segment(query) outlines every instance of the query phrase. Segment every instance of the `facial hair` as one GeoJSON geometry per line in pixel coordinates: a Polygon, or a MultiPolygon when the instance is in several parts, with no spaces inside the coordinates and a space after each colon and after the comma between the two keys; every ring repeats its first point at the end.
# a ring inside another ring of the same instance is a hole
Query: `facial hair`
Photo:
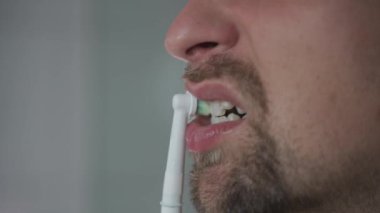
{"type": "Polygon", "coordinates": [[[283,184],[283,179],[281,176],[280,167],[277,157],[276,141],[269,134],[266,122],[266,116],[268,113],[268,103],[262,83],[256,69],[253,65],[234,59],[227,55],[219,55],[211,58],[206,62],[200,65],[187,67],[183,78],[191,82],[200,82],[213,79],[227,79],[241,93],[245,100],[249,102],[250,109],[246,110],[254,115],[248,120],[249,126],[247,131],[233,140],[237,141],[223,141],[223,145],[214,150],[204,153],[192,153],[195,160],[191,174],[192,200],[197,211],[201,213],[220,213],[224,212],[243,213],[247,212],[254,213],[275,213],[279,212],[284,213],[286,209],[288,197],[283,184]],[[239,141],[238,154],[229,148],[224,144],[235,143],[239,141]]]}

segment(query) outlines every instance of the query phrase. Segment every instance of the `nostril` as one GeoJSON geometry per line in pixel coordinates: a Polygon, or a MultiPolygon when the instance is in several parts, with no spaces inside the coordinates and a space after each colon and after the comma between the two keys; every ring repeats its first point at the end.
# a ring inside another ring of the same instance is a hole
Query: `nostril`
{"type": "Polygon", "coordinates": [[[213,42],[209,41],[210,42],[204,42],[197,44],[193,46],[187,50],[186,51],[186,55],[191,56],[195,55],[198,52],[207,52],[207,51],[212,49],[219,45],[218,44],[217,42],[213,42]]]}
{"type": "Polygon", "coordinates": [[[216,42],[203,42],[199,44],[199,47],[202,48],[207,48],[205,49],[209,48],[212,48],[218,45],[218,43],[216,42]]]}

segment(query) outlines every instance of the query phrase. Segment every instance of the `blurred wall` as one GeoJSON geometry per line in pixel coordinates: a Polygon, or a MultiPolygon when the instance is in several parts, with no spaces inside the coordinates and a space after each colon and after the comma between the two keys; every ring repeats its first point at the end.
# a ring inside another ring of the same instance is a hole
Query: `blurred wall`
{"type": "MultiPolygon", "coordinates": [[[[106,71],[106,104],[105,108],[106,116],[106,165],[105,188],[106,212],[159,212],[164,171],[172,116],[171,99],[175,93],[183,92],[181,77],[185,64],[172,58],[166,53],[163,43],[167,29],[186,1],[162,0],[158,1],[138,0],[108,0],[100,3],[99,7],[101,16],[104,16],[100,32],[102,32],[101,62],[99,66],[106,71]]],[[[192,212],[188,200],[188,190],[185,197],[186,205],[185,212],[192,212]]]]}
{"type": "Polygon", "coordinates": [[[90,47],[85,36],[87,28],[91,25],[87,8],[90,4],[86,1],[68,0],[36,0],[32,1],[10,0],[1,0],[0,5],[0,213],[41,213],[45,212],[68,213],[91,212],[91,196],[97,172],[91,160],[94,155],[99,159],[104,158],[96,153],[101,135],[100,120],[102,116],[92,104],[99,101],[95,94],[96,88],[90,89],[99,78],[95,72],[90,71],[89,56],[86,52],[90,47]],[[96,132],[94,128],[100,128],[96,132]]]}
{"type": "MultiPolygon", "coordinates": [[[[158,212],[161,193],[171,120],[171,98],[173,94],[183,91],[180,78],[184,64],[176,61],[166,54],[163,45],[164,36],[171,21],[186,1],[166,0],[158,1],[136,0],[1,0],[0,5],[0,213],[76,213],[97,212],[101,213],[132,212],[158,212]]],[[[186,187],[185,212],[193,212],[186,187]]]]}

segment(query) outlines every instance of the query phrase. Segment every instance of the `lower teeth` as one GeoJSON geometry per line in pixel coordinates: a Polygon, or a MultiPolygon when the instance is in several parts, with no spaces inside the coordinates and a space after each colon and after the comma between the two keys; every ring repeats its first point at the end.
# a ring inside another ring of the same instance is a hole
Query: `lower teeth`
{"type": "Polygon", "coordinates": [[[215,124],[225,122],[229,121],[228,120],[228,118],[224,116],[220,117],[216,117],[212,116],[211,119],[211,124],[215,124]]]}
{"type": "Polygon", "coordinates": [[[236,121],[241,119],[240,116],[233,113],[230,113],[227,117],[225,116],[216,117],[214,116],[211,117],[211,124],[215,124],[231,121],[236,121]]]}

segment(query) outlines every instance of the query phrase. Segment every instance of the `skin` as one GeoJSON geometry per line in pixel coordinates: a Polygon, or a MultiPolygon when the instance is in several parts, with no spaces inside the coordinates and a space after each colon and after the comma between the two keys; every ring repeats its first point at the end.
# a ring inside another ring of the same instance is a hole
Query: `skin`
{"type": "Polygon", "coordinates": [[[380,212],[380,16],[380,0],[323,0],[315,1],[293,0],[191,0],[174,21],[168,32],[165,43],[168,52],[176,58],[187,62],[190,66],[184,77],[187,82],[219,81],[225,83],[239,98],[248,114],[244,125],[226,137],[218,148],[209,153],[196,153],[192,180],[194,203],[198,212],[380,212]],[[208,155],[219,153],[218,161],[211,163],[208,155]]]}

